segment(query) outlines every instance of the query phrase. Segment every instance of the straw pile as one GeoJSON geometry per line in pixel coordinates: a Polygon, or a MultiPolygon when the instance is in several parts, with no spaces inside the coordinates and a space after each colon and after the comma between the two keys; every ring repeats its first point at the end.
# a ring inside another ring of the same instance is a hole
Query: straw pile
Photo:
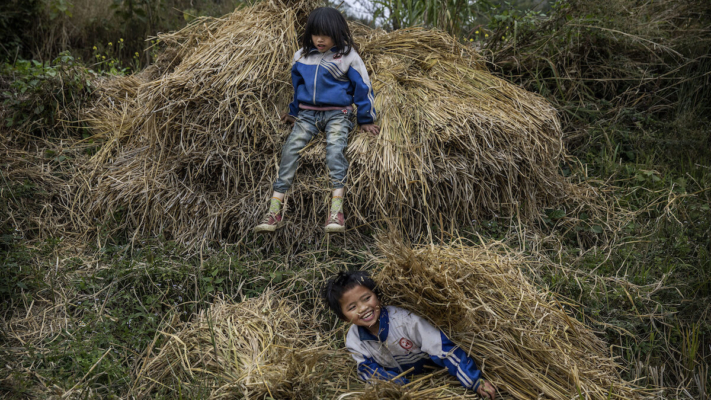
{"type": "MultiPolygon", "coordinates": [[[[87,230],[117,209],[125,210],[127,226],[136,232],[164,235],[189,244],[204,240],[241,238],[262,218],[275,178],[281,147],[290,130],[279,124],[278,117],[291,99],[290,66],[304,18],[315,5],[310,1],[270,0],[239,10],[225,18],[201,20],[181,31],[159,37],[165,46],[164,65],[138,77],[119,78],[115,86],[126,85],[130,90],[111,92],[89,112],[97,133],[112,143],[94,157],[78,207],[88,211],[87,230]]],[[[554,110],[543,99],[493,76],[484,70],[475,53],[446,34],[416,28],[389,33],[354,25],[355,36],[374,85],[382,130],[379,138],[353,131],[347,152],[350,162],[347,205],[351,228],[395,218],[411,236],[421,235],[444,219],[448,227],[461,228],[480,216],[507,215],[520,210],[522,218],[536,216],[539,209],[564,195],[566,183],[555,172],[562,153],[561,133],[554,110]]],[[[324,158],[324,140],[322,136],[303,151],[302,163],[287,201],[289,223],[275,239],[304,240],[320,235],[319,226],[324,222],[329,200],[329,186],[324,158]]]]}
{"type": "Polygon", "coordinates": [[[355,374],[356,364],[340,342],[332,334],[325,334],[313,316],[298,305],[268,290],[259,297],[235,304],[219,301],[213,304],[208,311],[200,313],[191,323],[169,322],[160,334],[165,341],[158,350],[149,349],[148,356],[140,366],[135,379],[135,392],[139,398],[152,398],[163,395],[217,399],[224,398],[271,399],[410,399],[415,400],[476,398],[472,393],[466,393],[459,383],[443,369],[421,376],[404,386],[384,381],[372,382],[366,386],[355,374]]]}
{"type": "Polygon", "coordinates": [[[384,267],[376,279],[385,297],[384,303],[402,307],[425,317],[445,331],[449,337],[477,360],[486,377],[500,389],[518,399],[547,398],[558,399],[583,398],[599,399],[604,398],[633,399],[642,397],[644,393],[620,378],[618,367],[606,349],[606,345],[585,325],[567,314],[559,303],[548,294],[537,290],[521,272],[527,260],[519,255],[506,254],[504,246],[493,244],[489,247],[445,246],[428,246],[411,249],[391,239],[379,244],[385,256],[384,267]]]}
{"type": "MultiPolygon", "coordinates": [[[[602,341],[585,325],[566,313],[561,305],[547,292],[536,289],[521,270],[532,263],[520,254],[511,253],[501,244],[475,247],[459,246],[427,246],[413,249],[389,239],[378,244],[383,254],[377,261],[378,273],[374,276],[384,296],[383,303],[403,307],[429,319],[476,360],[487,378],[497,386],[502,398],[528,399],[535,398],[568,399],[637,399],[647,397],[643,391],[620,378],[619,369],[602,341]]],[[[331,331],[330,325],[300,305],[268,291],[259,297],[235,304],[218,301],[187,324],[174,320],[161,329],[162,343],[159,349],[149,348],[136,376],[135,393],[144,398],[182,393],[186,397],[216,398],[363,399],[430,399],[473,398],[445,369],[437,369],[428,375],[413,377],[408,385],[400,386],[387,382],[365,385],[355,374],[355,363],[342,347],[343,330],[331,331]]]]}
{"type": "Polygon", "coordinates": [[[315,368],[316,363],[328,355],[323,347],[324,343],[311,319],[297,306],[266,291],[262,296],[235,304],[218,301],[208,310],[202,312],[190,323],[178,323],[171,327],[176,333],[162,332],[166,341],[157,354],[147,359],[138,372],[138,392],[141,397],[152,397],[157,393],[171,393],[189,397],[218,398],[299,398],[310,399],[320,379],[326,371],[315,368]]]}

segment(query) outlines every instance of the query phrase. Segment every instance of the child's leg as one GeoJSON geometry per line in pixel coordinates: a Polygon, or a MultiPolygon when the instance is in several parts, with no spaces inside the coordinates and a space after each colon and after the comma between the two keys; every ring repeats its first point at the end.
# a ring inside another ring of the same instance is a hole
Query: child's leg
{"type": "Polygon", "coordinates": [[[334,190],[326,228],[326,232],[345,232],[345,221],[343,211],[343,202],[344,186],[348,168],[348,162],[345,156],[345,152],[348,138],[348,134],[352,127],[350,119],[352,112],[332,111],[330,117],[327,121],[325,130],[327,135],[326,158],[328,168],[334,190]]]}
{"type": "Polygon", "coordinates": [[[291,186],[300,157],[299,153],[311,140],[318,132],[313,116],[313,112],[302,110],[299,114],[299,118],[295,123],[291,133],[283,146],[278,178],[274,185],[274,191],[269,206],[268,210],[260,224],[255,227],[254,232],[273,232],[281,226],[283,217],[282,208],[282,204],[285,193],[291,186]]]}
{"type": "Polygon", "coordinates": [[[345,189],[343,188],[333,190],[332,198],[329,215],[337,214],[339,213],[343,214],[343,200],[345,189]]]}
{"type": "Polygon", "coordinates": [[[290,187],[293,181],[300,157],[300,152],[313,138],[318,132],[314,112],[309,110],[300,110],[299,115],[289,136],[283,146],[281,159],[279,169],[278,178],[273,187],[276,197],[283,199],[283,195],[290,187]]]}
{"type": "Polygon", "coordinates": [[[348,167],[348,160],[346,159],[345,152],[348,142],[348,135],[352,127],[352,122],[350,121],[351,111],[345,113],[341,111],[329,111],[329,117],[326,122],[325,131],[327,136],[326,153],[326,160],[333,188],[334,188],[334,196],[336,190],[344,188],[348,167]]]}

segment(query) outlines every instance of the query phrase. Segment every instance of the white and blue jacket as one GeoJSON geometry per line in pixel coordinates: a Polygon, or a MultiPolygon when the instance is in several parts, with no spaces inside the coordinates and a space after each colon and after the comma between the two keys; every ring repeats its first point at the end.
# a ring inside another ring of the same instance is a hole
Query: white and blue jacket
{"type": "Polygon", "coordinates": [[[292,82],[294,89],[294,100],[289,106],[289,115],[296,117],[299,111],[299,103],[316,107],[334,106],[339,107],[347,107],[353,104],[357,105],[357,122],[361,125],[374,123],[376,116],[374,105],[374,94],[365,65],[355,49],[351,49],[348,55],[338,55],[335,47],[323,53],[314,48],[309,51],[309,57],[305,57],[302,53],[303,49],[298,50],[294,56],[292,68],[292,82]]]}
{"type": "MultiPolygon", "coordinates": [[[[455,376],[466,389],[476,390],[480,384],[481,372],[473,360],[461,349],[449,340],[440,330],[424,319],[406,310],[393,306],[381,307],[379,322],[379,336],[375,336],[363,327],[352,325],[346,337],[346,346],[358,364],[357,368],[359,377],[366,381],[373,377],[389,380],[414,366],[413,374],[423,373],[425,365],[446,367],[451,375],[455,376]]],[[[409,382],[404,378],[400,378],[396,381],[402,385],[409,382]]]]}

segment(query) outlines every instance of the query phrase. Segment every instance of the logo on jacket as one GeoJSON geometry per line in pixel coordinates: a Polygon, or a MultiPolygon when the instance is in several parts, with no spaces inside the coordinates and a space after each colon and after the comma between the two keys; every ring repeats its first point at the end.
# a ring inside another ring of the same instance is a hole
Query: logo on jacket
{"type": "Polygon", "coordinates": [[[400,346],[404,349],[406,350],[410,350],[413,346],[413,343],[409,340],[405,338],[401,338],[399,342],[400,346]]]}
{"type": "Polygon", "coordinates": [[[334,60],[340,59],[342,56],[342,54],[335,54],[333,57],[334,60]]]}

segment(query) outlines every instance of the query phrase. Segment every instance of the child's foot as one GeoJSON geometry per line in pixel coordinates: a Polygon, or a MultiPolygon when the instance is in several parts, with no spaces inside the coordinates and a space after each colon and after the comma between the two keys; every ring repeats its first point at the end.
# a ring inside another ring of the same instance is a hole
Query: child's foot
{"type": "Polygon", "coordinates": [[[345,232],[345,221],[343,213],[343,199],[339,196],[333,197],[329,215],[325,228],[325,233],[336,233],[345,232]]]}
{"type": "Polygon", "coordinates": [[[345,232],[345,221],[344,217],[343,212],[339,211],[335,213],[331,212],[329,218],[325,227],[325,233],[340,233],[345,232]]]}
{"type": "Polygon", "coordinates": [[[270,202],[270,207],[261,223],[254,228],[254,232],[273,232],[279,228],[283,225],[283,211],[281,205],[281,201],[276,198],[272,198],[270,202]]]}

